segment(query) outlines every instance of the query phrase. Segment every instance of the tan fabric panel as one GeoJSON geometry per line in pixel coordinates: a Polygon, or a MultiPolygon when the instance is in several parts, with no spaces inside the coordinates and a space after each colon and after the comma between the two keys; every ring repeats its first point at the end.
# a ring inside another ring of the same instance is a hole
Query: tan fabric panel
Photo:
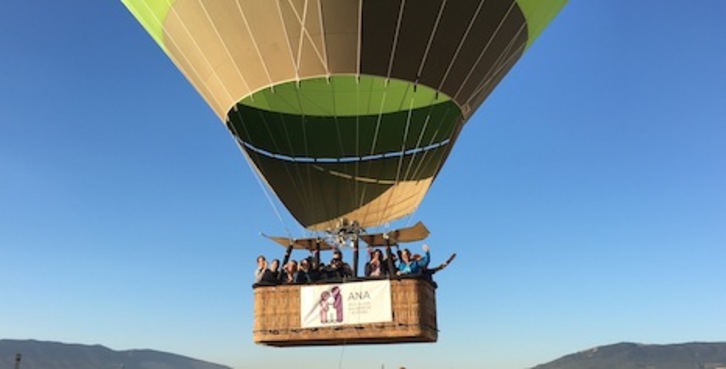
{"type": "Polygon", "coordinates": [[[257,80],[249,75],[256,73],[263,74],[263,69],[252,43],[249,33],[246,29],[243,16],[235,2],[231,1],[208,2],[203,5],[212,21],[205,26],[210,27],[219,34],[214,41],[210,40],[214,45],[208,44],[203,48],[221,48],[225,55],[219,64],[214,65],[215,71],[220,78],[224,80],[232,99],[250,92],[249,80],[257,80]]]}
{"type": "Polygon", "coordinates": [[[312,251],[316,249],[318,242],[320,245],[320,250],[332,250],[336,248],[323,240],[315,238],[293,239],[285,237],[279,237],[263,235],[267,238],[286,248],[292,243],[293,249],[299,249],[308,250],[312,251]]]}
{"type": "Polygon", "coordinates": [[[203,14],[198,6],[196,8],[197,12],[183,5],[187,4],[193,6],[198,4],[187,0],[181,0],[177,2],[179,7],[172,8],[164,23],[164,42],[173,58],[179,62],[179,67],[204,96],[206,100],[216,102],[212,106],[217,115],[221,116],[218,109],[227,103],[219,99],[206,84],[213,72],[213,68],[204,55],[200,53],[192,36],[199,38],[209,38],[213,35],[208,32],[195,33],[190,30],[190,24],[194,22],[198,24],[204,21],[203,14]],[[199,88],[205,86],[204,90],[199,88]]]}
{"type": "MultiPolygon", "coordinates": [[[[288,0],[280,3],[280,11],[285,24],[285,30],[287,33],[287,38],[297,66],[299,76],[321,76],[326,74],[323,56],[324,56],[322,48],[320,50],[320,55],[316,54],[314,44],[310,39],[310,32],[305,32],[303,25],[303,18],[310,24],[305,7],[306,0],[288,0]]],[[[319,29],[319,19],[317,26],[319,29]]],[[[323,45],[321,40],[320,45],[323,45]]]]}
{"type": "MultiPolygon", "coordinates": [[[[263,63],[269,76],[265,84],[251,86],[253,91],[259,90],[261,88],[281,81],[293,79],[295,75],[294,63],[290,54],[289,45],[278,7],[276,1],[264,0],[239,0],[246,19],[252,32],[252,36],[262,57],[263,63]]],[[[214,0],[214,4],[223,3],[214,0]]]]}
{"type": "Polygon", "coordinates": [[[281,1],[279,5],[284,27],[287,34],[287,38],[294,63],[296,69],[298,69],[298,57],[300,50],[302,27],[300,26],[300,22],[296,14],[302,14],[304,0],[296,0],[294,1],[281,1]]]}
{"type": "Polygon", "coordinates": [[[177,67],[208,104],[213,111],[219,116],[219,112],[224,110],[223,105],[212,93],[208,86],[204,82],[197,72],[191,66],[188,59],[185,58],[183,53],[173,44],[169,42],[167,48],[172,60],[173,60],[177,67]]]}
{"type": "Polygon", "coordinates": [[[307,8],[304,14],[299,14],[300,18],[301,26],[305,32],[301,49],[300,66],[300,76],[324,75],[329,72],[325,45],[321,30],[320,5],[318,0],[307,0],[307,8]]]}
{"type": "Polygon", "coordinates": [[[359,0],[322,0],[323,23],[325,30],[325,40],[327,49],[329,68],[337,73],[356,73],[358,68],[358,56],[359,0]]]}
{"type": "MultiPolygon", "coordinates": [[[[213,100],[218,102],[212,106],[218,116],[223,120],[226,116],[227,111],[236,101],[236,97],[250,92],[234,68],[228,68],[234,65],[225,47],[226,43],[234,44],[233,40],[225,40],[224,44],[215,31],[215,27],[224,27],[223,23],[232,23],[216,21],[221,15],[226,13],[225,17],[231,17],[239,12],[233,2],[215,2],[216,6],[208,6],[202,7],[197,1],[189,0],[177,0],[164,25],[166,39],[177,46],[170,48],[170,52],[176,59],[183,58],[189,62],[183,69],[186,73],[190,68],[198,73],[194,80],[195,85],[203,84],[208,88],[199,91],[208,100],[213,100]],[[208,11],[212,21],[207,16],[208,11]],[[227,10],[219,8],[225,6],[227,10]],[[227,68],[221,68],[227,64],[227,68]]],[[[241,36],[247,32],[233,32],[237,36],[241,36]]]]}
{"type": "MultiPolygon", "coordinates": [[[[362,228],[379,225],[383,219],[383,223],[399,219],[412,213],[417,207],[425,195],[433,181],[433,177],[419,181],[415,181],[401,182],[397,185],[393,186],[373,201],[364,206],[342,216],[340,218],[357,219],[362,228]]],[[[337,220],[310,225],[308,229],[321,231],[331,228],[335,228],[337,220]]]]}
{"type": "Polygon", "coordinates": [[[393,230],[386,233],[371,234],[361,235],[360,238],[368,244],[368,246],[377,247],[402,243],[422,241],[429,236],[430,232],[423,223],[420,221],[411,227],[393,230]]]}
{"type": "Polygon", "coordinates": [[[320,55],[317,54],[312,42],[308,37],[304,36],[302,39],[302,43],[300,49],[298,58],[299,60],[299,73],[301,78],[308,76],[325,76],[327,73],[324,59],[323,58],[322,50],[320,50],[320,55]]]}

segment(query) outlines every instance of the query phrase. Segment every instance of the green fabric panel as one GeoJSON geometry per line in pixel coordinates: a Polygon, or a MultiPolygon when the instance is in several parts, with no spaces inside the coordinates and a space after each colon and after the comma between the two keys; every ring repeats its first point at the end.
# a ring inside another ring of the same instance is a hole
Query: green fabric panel
{"type": "Polygon", "coordinates": [[[360,163],[294,163],[266,156],[247,150],[249,156],[281,201],[299,223],[306,227],[318,223],[335,219],[370,203],[391,187],[396,180],[422,180],[436,176],[450,149],[449,145],[426,152],[413,155],[408,155],[403,158],[386,158],[360,163]],[[365,182],[339,176],[341,174],[381,180],[381,183],[365,182]]]}
{"type": "Polygon", "coordinates": [[[414,84],[410,82],[392,79],[387,82],[385,78],[374,76],[361,76],[359,82],[355,76],[344,76],[332,76],[329,80],[325,78],[316,78],[304,80],[297,82],[288,82],[257,92],[241,101],[242,105],[253,107],[264,110],[290,114],[322,116],[348,116],[369,115],[407,110],[411,107],[416,108],[427,106],[436,103],[445,102],[450,99],[442,94],[437,95],[435,90],[419,84],[414,90],[414,84]]]}
{"type": "Polygon", "coordinates": [[[293,157],[332,158],[357,157],[394,152],[423,147],[443,141],[451,137],[455,128],[463,119],[457,106],[451,101],[412,110],[409,124],[409,111],[402,111],[379,115],[368,115],[352,117],[306,116],[280,113],[239,105],[230,114],[229,119],[240,139],[258,148],[269,152],[293,157]]]}
{"type": "Polygon", "coordinates": [[[529,48],[546,27],[566,4],[569,0],[516,0],[527,21],[528,33],[528,37],[527,48],[529,48]]]}
{"type": "Polygon", "coordinates": [[[157,43],[165,52],[167,51],[163,40],[163,23],[171,8],[176,0],[159,0],[155,1],[139,0],[121,0],[122,2],[157,43]]]}

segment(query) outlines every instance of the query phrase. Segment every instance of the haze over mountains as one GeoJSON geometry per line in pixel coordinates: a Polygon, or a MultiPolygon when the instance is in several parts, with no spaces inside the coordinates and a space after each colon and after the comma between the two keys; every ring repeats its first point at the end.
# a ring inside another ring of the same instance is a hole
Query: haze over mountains
{"type": "Polygon", "coordinates": [[[174,354],[151,350],[137,350],[115,351],[100,345],[91,345],[70,344],[29,340],[6,340],[0,340],[0,369],[7,369],[14,368],[16,353],[22,353],[20,369],[231,369],[228,367],[174,354]]]}
{"type": "Polygon", "coordinates": [[[617,344],[597,347],[562,357],[549,363],[536,366],[532,369],[668,369],[726,369],[726,343],[693,343],[662,345],[654,345],[630,343],[619,343],[617,344]]]}

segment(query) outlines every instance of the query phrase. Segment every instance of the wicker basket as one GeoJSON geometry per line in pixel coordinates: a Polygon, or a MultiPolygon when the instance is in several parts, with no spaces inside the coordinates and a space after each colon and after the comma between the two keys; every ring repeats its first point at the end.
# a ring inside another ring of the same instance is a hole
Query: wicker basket
{"type": "Polygon", "coordinates": [[[363,324],[318,328],[301,328],[300,315],[300,285],[263,286],[255,288],[255,306],[254,341],[259,344],[281,347],[315,345],[372,344],[419,342],[436,342],[438,334],[436,318],[435,286],[428,280],[408,278],[391,280],[391,298],[393,321],[384,323],[363,324]]]}

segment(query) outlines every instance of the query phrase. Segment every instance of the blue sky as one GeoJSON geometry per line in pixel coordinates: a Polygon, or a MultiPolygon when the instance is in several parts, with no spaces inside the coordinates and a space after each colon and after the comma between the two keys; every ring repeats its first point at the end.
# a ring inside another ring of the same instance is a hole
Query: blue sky
{"type": "Polygon", "coordinates": [[[289,349],[272,349],[252,344],[252,272],[256,255],[281,256],[282,250],[259,236],[259,232],[304,234],[287,215],[279,221],[231,137],[199,96],[119,1],[83,1],[71,2],[10,1],[0,14],[0,261],[0,338],[33,339],[105,345],[115,349],[149,348],[173,352],[241,368],[291,364],[307,367],[377,368],[381,367],[522,369],[589,347],[623,341],[658,343],[726,340],[726,266],[726,39],[723,26],[726,2],[572,0],[470,121],[441,174],[414,218],[429,225],[434,262],[455,251],[460,256],[452,267],[437,275],[440,336],[437,344],[289,349]]]}

